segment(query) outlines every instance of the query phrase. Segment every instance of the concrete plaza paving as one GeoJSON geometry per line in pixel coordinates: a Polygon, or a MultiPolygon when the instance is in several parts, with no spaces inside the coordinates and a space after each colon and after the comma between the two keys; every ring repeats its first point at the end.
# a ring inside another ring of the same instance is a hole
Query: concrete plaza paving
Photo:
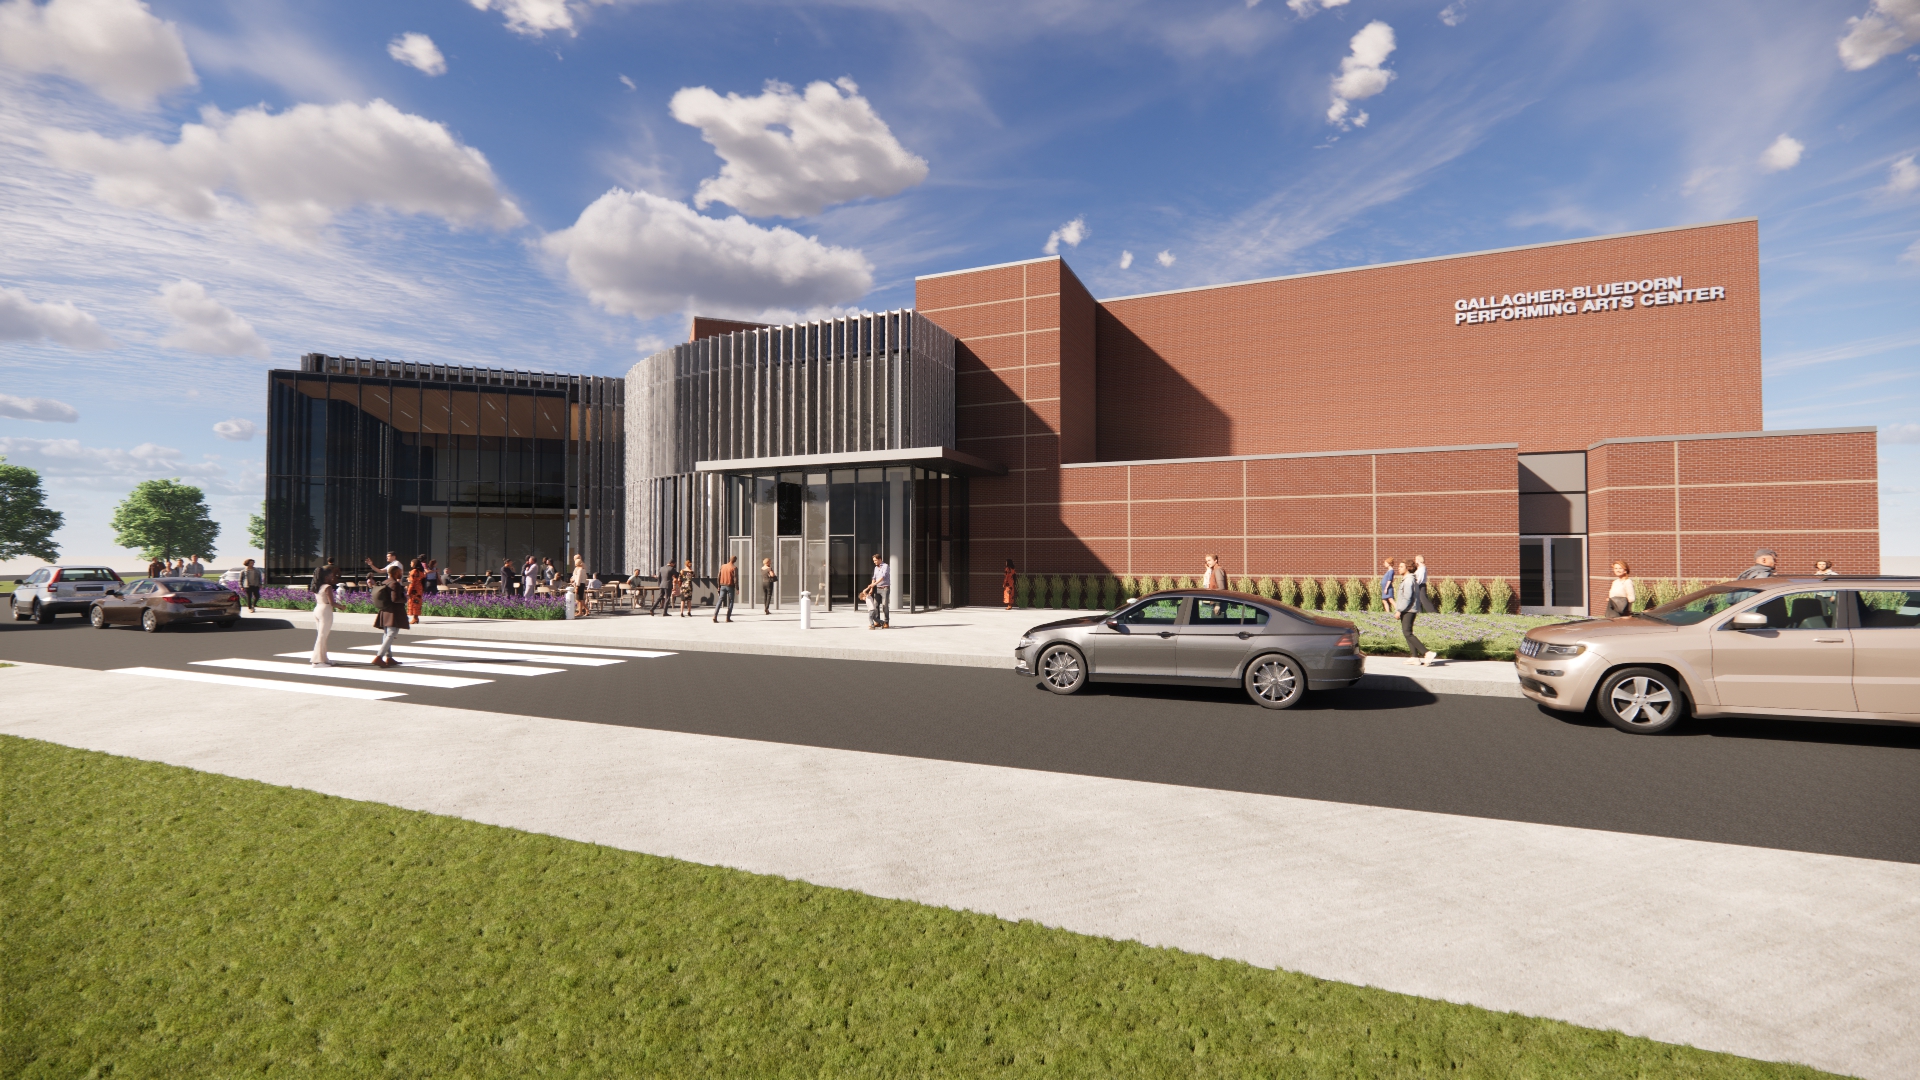
{"type": "Polygon", "coordinates": [[[1920,1076],[1920,866],[1901,863],[484,712],[398,702],[365,703],[214,685],[187,695],[145,694],[141,710],[74,710],[74,700],[121,700],[134,676],[26,665],[0,671],[4,733],[581,840],[1225,957],[1351,982],[1885,1080],[1920,1076]]]}
{"type": "MultiPolygon", "coordinates": [[[[563,644],[774,655],[1011,669],[1014,645],[1027,628],[1085,612],[974,607],[896,614],[889,630],[868,630],[864,611],[845,607],[814,613],[812,629],[801,629],[798,612],[788,608],[768,615],[741,606],[732,623],[711,621],[711,608],[692,616],[599,615],[583,620],[516,620],[427,617],[407,634],[563,644]]],[[[1363,688],[1522,698],[1511,662],[1449,661],[1426,667],[1409,666],[1399,657],[1369,657],[1363,688]]],[[[256,618],[284,617],[296,626],[312,626],[311,612],[262,608],[256,618]]],[[[338,629],[372,629],[373,615],[336,614],[338,629]]]]}

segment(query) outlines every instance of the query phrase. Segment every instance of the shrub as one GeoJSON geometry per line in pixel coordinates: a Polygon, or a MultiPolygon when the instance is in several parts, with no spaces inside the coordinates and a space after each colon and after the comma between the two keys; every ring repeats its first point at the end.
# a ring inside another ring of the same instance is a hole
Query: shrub
{"type": "Polygon", "coordinates": [[[1080,575],[1070,575],[1066,578],[1065,591],[1066,601],[1064,606],[1074,609],[1081,608],[1082,592],[1082,580],[1080,575]]]}
{"type": "Polygon", "coordinates": [[[1059,608],[1063,606],[1064,600],[1064,582],[1058,574],[1048,577],[1046,584],[1047,591],[1046,606],[1052,608],[1059,608]]]}
{"type": "Polygon", "coordinates": [[[1681,589],[1681,596],[1707,587],[1709,583],[1698,579],[1693,579],[1687,581],[1681,589]]]}
{"type": "Polygon", "coordinates": [[[1369,576],[1363,584],[1363,594],[1366,610],[1371,611],[1378,609],[1382,598],[1379,588],[1379,579],[1369,576]]]}
{"type": "Polygon", "coordinates": [[[1192,589],[1197,588],[1197,584],[1194,578],[1190,576],[1184,576],[1179,579],[1178,588],[1185,589],[1192,589]]]}
{"type": "Polygon", "coordinates": [[[1469,614],[1479,614],[1484,610],[1488,597],[1487,586],[1475,577],[1467,581],[1463,591],[1464,605],[1464,613],[1469,614]]]}
{"type": "Polygon", "coordinates": [[[1112,610],[1118,607],[1122,589],[1120,577],[1109,576],[1105,579],[1103,594],[1103,609],[1112,610]]]}
{"type": "Polygon", "coordinates": [[[1451,577],[1441,580],[1438,591],[1439,595],[1439,610],[1445,614],[1454,614],[1459,610],[1462,594],[1461,588],[1451,577]]]}
{"type": "Polygon", "coordinates": [[[1661,579],[1654,590],[1656,605],[1664,605],[1678,599],[1681,593],[1677,583],[1668,579],[1661,579]]]}
{"type": "Polygon", "coordinates": [[[1016,578],[1015,603],[1018,608],[1029,608],[1033,606],[1031,602],[1031,575],[1021,574],[1016,578]]]}
{"type": "Polygon", "coordinates": [[[1303,609],[1317,609],[1319,605],[1319,583],[1309,577],[1301,579],[1299,583],[1300,601],[1297,606],[1303,609]]]}
{"type": "Polygon", "coordinates": [[[1497,577],[1491,580],[1489,590],[1490,612],[1494,614],[1510,614],[1513,598],[1513,591],[1510,585],[1504,578],[1497,577]]]}
{"type": "Polygon", "coordinates": [[[1282,577],[1277,585],[1278,593],[1277,597],[1281,603],[1290,606],[1298,606],[1301,599],[1300,586],[1290,577],[1282,577]]]}
{"type": "Polygon", "coordinates": [[[1658,579],[1646,578],[1635,578],[1634,582],[1635,590],[1635,600],[1631,608],[1635,611],[1644,611],[1658,604],[1656,599],[1658,579]]]}
{"type": "Polygon", "coordinates": [[[1367,600],[1366,588],[1360,579],[1349,577],[1344,584],[1348,610],[1356,611],[1367,610],[1371,606],[1367,600]]]}
{"type": "Polygon", "coordinates": [[[1344,587],[1338,579],[1329,576],[1321,582],[1322,608],[1329,611],[1341,611],[1344,606],[1344,587]]]}
{"type": "MultiPolygon", "coordinates": [[[[425,599],[421,613],[426,617],[455,617],[547,620],[565,618],[566,597],[546,597],[502,596],[495,594],[440,594],[425,599]]],[[[311,610],[314,605],[311,593],[304,589],[267,587],[262,590],[259,607],[286,610],[311,610]]],[[[337,592],[336,609],[342,612],[368,614],[374,613],[370,592],[342,589],[337,592]]]]}

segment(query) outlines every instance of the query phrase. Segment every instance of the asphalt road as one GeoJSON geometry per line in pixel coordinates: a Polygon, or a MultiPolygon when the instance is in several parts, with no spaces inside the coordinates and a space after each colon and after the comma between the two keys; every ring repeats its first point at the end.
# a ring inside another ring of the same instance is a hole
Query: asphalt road
{"type": "MultiPolygon", "coordinates": [[[[408,702],[898,755],[1920,863],[1920,728],[1741,720],[1694,720],[1666,736],[1623,735],[1589,717],[1567,716],[1515,699],[1355,691],[1320,694],[1283,714],[1261,710],[1236,691],[1141,686],[1095,687],[1071,698],[1059,698],[1008,672],[937,666],[689,652],[453,689],[401,687],[408,702]]],[[[190,662],[229,657],[264,659],[311,646],[312,634],[271,617],[250,618],[231,631],[201,626],[149,635],[130,629],[97,631],[71,615],[46,626],[0,620],[0,659],[100,669],[135,666],[220,672],[190,662]]],[[[335,631],[335,652],[376,641],[372,634],[335,631]]],[[[174,693],[180,684],[154,681],[152,693],[174,693]]],[[[439,637],[428,625],[402,639],[439,637]]]]}

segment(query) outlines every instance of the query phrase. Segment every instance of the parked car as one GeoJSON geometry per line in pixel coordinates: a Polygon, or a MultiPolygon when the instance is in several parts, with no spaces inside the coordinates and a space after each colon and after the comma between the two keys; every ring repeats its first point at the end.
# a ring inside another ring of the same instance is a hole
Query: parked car
{"type": "Polygon", "coordinates": [[[1241,685],[1255,702],[1268,709],[1286,709],[1300,702],[1308,691],[1349,687],[1361,677],[1363,660],[1357,649],[1358,630],[1352,622],[1312,615],[1258,596],[1234,592],[1174,590],[1142,597],[1113,612],[1043,624],[1026,632],[1016,647],[1016,673],[1040,678],[1042,686],[1057,694],[1075,694],[1090,681],[1164,683],[1217,686],[1241,685]]]}
{"type": "Polygon", "coordinates": [[[234,627],[240,616],[240,599],[237,593],[219,583],[199,578],[156,578],[137,582],[121,595],[111,595],[95,600],[89,610],[89,620],[94,627],[104,629],[117,625],[136,624],[149,633],[175,624],[212,622],[223,628],[234,627]]]}
{"type": "Polygon", "coordinates": [[[1517,649],[1516,665],[1523,694],[1544,706],[1567,711],[1594,710],[1621,731],[1649,734],[1669,730],[1691,714],[1705,717],[1725,715],[1920,724],[1920,578],[1876,577],[1741,579],[1711,586],[1640,614],[1531,629],[1517,649]]]}
{"type": "Polygon", "coordinates": [[[231,589],[239,590],[245,567],[235,567],[223,572],[219,580],[222,585],[231,589]]]}
{"type": "Polygon", "coordinates": [[[48,622],[61,612],[85,613],[97,598],[121,589],[124,583],[117,573],[106,567],[61,565],[44,567],[28,575],[16,588],[10,599],[12,617],[16,620],[31,619],[38,622],[48,622]]]}

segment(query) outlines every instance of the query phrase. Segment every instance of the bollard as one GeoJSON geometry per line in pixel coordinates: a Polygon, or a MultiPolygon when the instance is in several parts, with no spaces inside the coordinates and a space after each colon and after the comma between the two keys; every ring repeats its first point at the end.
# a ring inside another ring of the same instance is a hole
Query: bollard
{"type": "Polygon", "coordinates": [[[799,605],[799,611],[800,629],[805,630],[811,629],[812,602],[810,593],[804,590],[800,592],[799,605]]]}

